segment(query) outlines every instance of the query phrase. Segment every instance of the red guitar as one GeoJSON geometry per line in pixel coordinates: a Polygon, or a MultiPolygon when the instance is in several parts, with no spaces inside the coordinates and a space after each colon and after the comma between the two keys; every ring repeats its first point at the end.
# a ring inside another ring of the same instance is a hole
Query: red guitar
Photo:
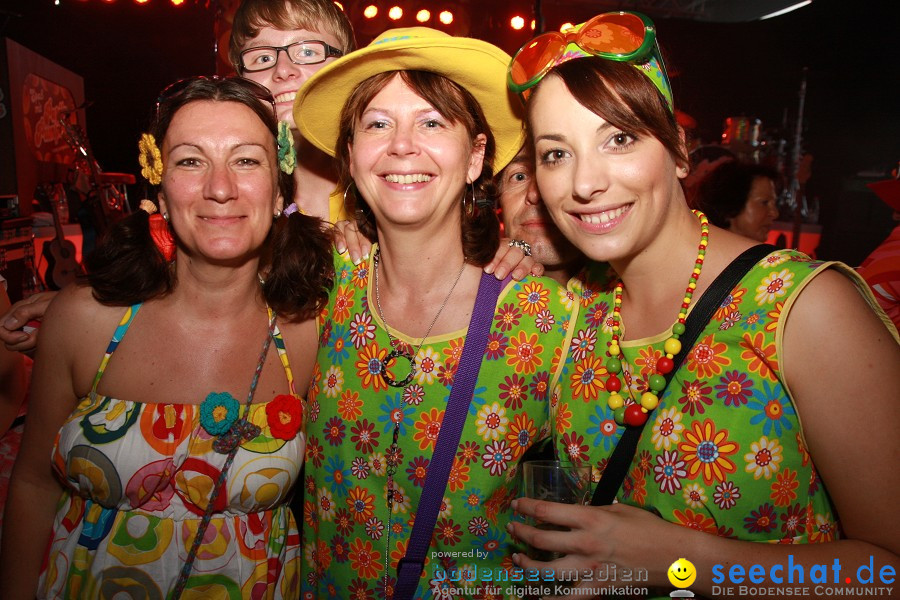
{"type": "Polygon", "coordinates": [[[65,202],[65,190],[60,184],[53,187],[53,194],[49,195],[42,189],[37,190],[35,195],[42,195],[39,199],[48,201],[54,214],[55,238],[44,245],[42,253],[47,262],[47,269],[45,275],[45,282],[48,288],[58,290],[75,281],[78,275],[82,274],[82,269],[76,258],[76,249],[73,243],[65,239],[58,208],[60,199],[65,202]]]}

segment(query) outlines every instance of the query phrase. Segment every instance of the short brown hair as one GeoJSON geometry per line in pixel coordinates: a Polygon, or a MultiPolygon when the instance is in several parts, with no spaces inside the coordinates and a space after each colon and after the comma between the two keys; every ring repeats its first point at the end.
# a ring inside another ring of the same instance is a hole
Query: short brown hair
{"type": "MultiPolygon", "coordinates": [[[[499,221],[493,207],[493,163],[495,151],[495,140],[479,103],[469,92],[445,76],[428,71],[402,70],[377,74],[359,84],[345,103],[340,116],[340,129],[336,147],[342,187],[346,189],[353,183],[349,171],[349,147],[352,143],[355,126],[370,102],[395,76],[399,76],[416,94],[432,105],[437,112],[454,124],[463,124],[472,144],[478,134],[484,134],[487,138],[481,175],[473,182],[476,209],[473,215],[467,215],[461,198],[463,251],[468,261],[482,267],[493,258],[499,243],[499,221]]],[[[357,223],[363,233],[373,241],[377,237],[374,222],[367,217],[371,212],[364,199],[351,190],[347,195],[347,211],[357,214],[357,223]]]]}
{"type": "MultiPolygon", "coordinates": [[[[690,163],[675,116],[658,90],[648,78],[629,63],[608,60],[598,57],[587,57],[568,61],[554,68],[546,77],[558,76],[579,103],[613,125],[629,132],[653,136],[660,141],[678,163],[686,166],[690,163]]],[[[541,93],[539,84],[529,102],[529,120],[535,95],[541,93]]]]}
{"type": "Polygon", "coordinates": [[[336,6],[332,0],[243,0],[234,16],[229,46],[229,59],[237,72],[241,74],[241,65],[240,54],[249,40],[257,36],[261,28],[268,26],[287,31],[303,29],[328,33],[333,35],[340,41],[340,48],[345,54],[355,50],[356,46],[351,23],[341,9],[336,6]]]}

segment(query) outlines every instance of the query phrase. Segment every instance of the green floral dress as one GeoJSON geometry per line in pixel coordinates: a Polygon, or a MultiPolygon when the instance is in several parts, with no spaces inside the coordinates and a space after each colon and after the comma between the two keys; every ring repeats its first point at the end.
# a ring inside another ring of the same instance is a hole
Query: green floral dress
{"type": "MultiPolygon", "coordinates": [[[[389,338],[373,304],[372,260],[355,267],[344,255],[336,257],[336,284],[328,305],[319,318],[319,355],[309,394],[302,563],[302,598],[389,598],[396,582],[396,564],[404,553],[464,341],[465,330],[429,337],[416,356],[417,376],[404,388],[389,387],[378,373],[378,363],[390,350],[389,338]],[[388,522],[386,462],[395,422],[400,424],[398,465],[393,479],[401,497],[394,501],[393,519],[388,522]]],[[[573,302],[570,293],[550,280],[541,278],[509,283],[500,295],[469,414],[450,476],[416,598],[448,597],[433,574],[478,563],[478,568],[510,568],[511,539],[504,527],[512,515],[508,505],[519,493],[512,474],[520,456],[535,440],[548,435],[548,399],[561,359],[573,302]]],[[[414,349],[419,341],[392,329],[391,334],[414,349]]],[[[455,597],[500,597],[488,589],[475,594],[455,597]]]]}
{"type": "MultiPolygon", "coordinates": [[[[781,371],[783,323],[800,291],[817,275],[831,267],[845,272],[862,291],[867,289],[851,269],[841,264],[816,262],[796,251],[777,251],[760,261],[737,285],[716,312],[661,397],[659,407],[651,413],[617,501],[659,512],[665,520],[715,535],[760,542],[787,543],[828,542],[841,536],[835,509],[807,449],[799,417],[781,371]]],[[[573,318],[573,336],[559,387],[553,390],[551,405],[559,450],[578,460],[590,460],[597,481],[624,429],[616,424],[606,402],[606,349],[610,334],[612,295],[605,270],[596,264],[583,283],[573,279],[569,289],[583,300],[573,318]]],[[[672,330],[650,338],[629,341],[626,329],[622,348],[633,382],[633,397],[639,398],[672,330]]]]}

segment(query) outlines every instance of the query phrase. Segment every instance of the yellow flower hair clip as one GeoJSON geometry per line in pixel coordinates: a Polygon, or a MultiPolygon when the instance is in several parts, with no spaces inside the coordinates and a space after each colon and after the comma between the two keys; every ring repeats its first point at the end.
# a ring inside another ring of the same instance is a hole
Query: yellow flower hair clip
{"type": "Polygon", "coordinates": [[[142,168],[141,173],[144,178],[154,185],[159,185],[162,178],[163,166],[160,151],[152,134],[143,133],[139,142],[139,162],[142,168]]]}

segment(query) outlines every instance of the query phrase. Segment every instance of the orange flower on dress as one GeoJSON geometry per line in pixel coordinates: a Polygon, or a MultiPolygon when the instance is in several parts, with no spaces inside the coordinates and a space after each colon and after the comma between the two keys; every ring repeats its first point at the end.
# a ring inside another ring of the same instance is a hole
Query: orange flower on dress
{"type": "Polygon", "coordinates": [[[758,373],[762,377],[767,377],[772,379],[776,379],[775,372],[779,371],[778,361],[775,357],[776,347],[774,343],[765,346],[765,337],[763,333],[758,332],[751,338],[749,333],[744,334],[743,338],[739,345],[743,349],[740,358],[747,361],[749,370],[754,373],[758,373]]]}
{"type": "Polygon", "coordinates": [[[288,394],[280,394],[266,405],[266,413],[269,430],[274,438],[289,440],[294,438],[303,425],[303,409],[299,398],[288,394]]]}
{"type": "Polygon", "coordinates": [[[350,545],[350,550],[348,554],[351,564],[351,568],[358,573],[365,579],[375,579],[383,569],[383,565],[381,561],[382,554],[374,548],[370,541],[357,538],[350,545]]]}
{"type": "Polygon", "coordinates": [[[413,437],[414,441],[419,442],[419,450],[426,450],[433,447],[438,437],[445,412],[436,408],[432,408],[429,412],[423,413],[414,425],[416,431],[413,437]]]}
{"type": "Polygon", "coordinates": [[[776,474],[776,480],[771,486],[772,492],[770,496],[773,499],[775,506],[788,506],[798,497],[795,491],[798,487],[799,483],[796,479],[797,472],[790,469],[786,469],[776,474]]]}
{"type": "Polygon", "coordinates": [[[679,524],[685,527],[712,534],[716,534],[718,530],[714,519],[701,513],[695,513],[691,508],[686,508],[684,512],[676,509],[672,512],[678,520],[679,524]]]}
{"type": "Polygon", "coordinates": [[[539,344],[539,336],[535,333],[530,336],[524,331],[519,331],[516,336],[510,338],[509,345],[507,352],[508,359],[506,364],[514,367],[517,373],[535,373],[537,368],[544,364],[540,356],[543,350],[543,346],[539,344]]]}
{"type": "Polygon", "coordinates": [[[573,415],[572,411],[569,408],[567,403],[561,403],[557,411],[556,418],[556,427],[557,433],[561,434],[568,430],[571,426],[571,419],[573,415]]]}
{"type": "Polygon", "coordinates": [[[351,286],[339,286],[338,292],[334,303],[333,314],[334,321],[339,324],[343,324],[350,316],[350,309],[354,306],[353,293],[352,289],[347,289],[351,286]]]}
{"type": "Polygon", "coordinates": [[[454,461],[449,474],[448,483],[448,488],[452,493],[463,489],[470,479],[470,468],[467,463],[456,458],[454,461]]]}
{"type": "Polygon", "coordinates": [[[740,288],[727,296],[717,309],[713,317],[713,320],[720,321],[733,312],[739,311],[739,306],[743,299],[743,297],[747,290],[746,288],[740,288]]]}
{"type": "Polygon", "coordinates": [[[549,290],[536,280],[525,284],[522,291],[517,293],[518,303],[519,306],[525,314],[534,315],[547,308],[549,300],[549,290]]]}
{"type": "Polygon", "coordinates": [[[784,302],[776,302],[774,309],[767,312],[766,315],[770,320],[763,329],[767,332],[772,332],[777,330],[782,310],[784,306],[784,302]]]}
{"type": "Polygon", "coordinates": [[[590,402],[597,399],[600,392],[605,390],[605,383],[603,379],[608,373],[605,366],[603,357],[596,355],[590,355],[575,364],[571,377],[572,391],[573,398],[580,398],[585,402],[590,402]]]}
{"type": "MultiPolygon", "coordinates": [[[[380,373],[380,367],[383,360],[387,357],[388,351],[386,348],[380,348],[377,343],[372,343],[362,348],[355,363],[357,374],[361,381],[363,388],[367,389],[371,387],[373,392],[377,392],[388,389],[388,385],[380,373]]],[[[388,369],[388,376],[393,378],[390,367],[388,369]]],[[[396,360],[391,364],[396,365],[396,360]]]]}
{"type": "Polygon", "coordinates": [[[700,340],[691,350],[686,360],[687,369],[692,372],[696,372],[699,378],[709,378],[720,375],[723,367],[730,365],[732,361],[724,354],[728,346],[723,342],[716,342],[714,338],[714,333],[700,340]]]}
{"type": "Polygon", "coordinates": [[[359,394],[355,391],[347,389],[343,391],[338,402],[338,411],[343,419],[347,421],[356,421],[361,415],[362,400],[360,399],[359,394]]]}
{"type": "Polygon", "coordinates": [[[357,486],[350,489],[346,502],[355,520],[359,523],[365,523],[366,520],[373,516],[374,512],[374,505],[375,497],[364,488],[357,486]]]}
{"type": "Polygon", "coordinates": [[[688,469],[688,478],[695,479],[701,472],[705,484],[710,485],[715,481],[724,481],[726,473],[736,473],[736,464],[727,457],[736,453],[740,447],[737,443],[729,441],[727,430],[716,431],[715,423],[710,419],[705,419],[702,423],[698,421],[692,422],[692,430],[684,432],[684,441],[678,444],[678,448],[682,453],[688,469]]]}

